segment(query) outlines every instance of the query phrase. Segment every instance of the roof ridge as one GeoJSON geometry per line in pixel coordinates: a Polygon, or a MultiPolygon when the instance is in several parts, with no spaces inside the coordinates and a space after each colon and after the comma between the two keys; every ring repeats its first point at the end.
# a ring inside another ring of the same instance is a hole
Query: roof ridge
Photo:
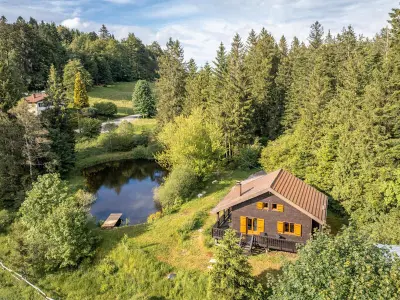
{"type": "Polygon", "coordinates": [[[280,168],[278,173],[272,182],[270,186],[272,189],[274,185],[278,177],[279,177],[283,170],[284,169],[280,168]]]}

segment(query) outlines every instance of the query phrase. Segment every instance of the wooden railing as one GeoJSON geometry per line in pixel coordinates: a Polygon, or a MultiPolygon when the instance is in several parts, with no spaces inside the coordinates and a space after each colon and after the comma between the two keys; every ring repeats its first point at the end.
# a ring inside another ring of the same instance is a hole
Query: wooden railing
{"type": "MultiPolygon", "coordinates": [[[[297,246],[298,242],[275,238],[265,236],[253,235],[252,238],[248,239],[252,235],[245,235],[238,233],[237,235],[241,237],[241,245],[245,245],[251,241],[252,241],[252,247],[256,246],[267,249],[277,250],[297,253],[297,246]]],[[[214,227],[212,229],[212,237],[218,240],[222,239],[225,233],[225,229],[214,227]]]]}

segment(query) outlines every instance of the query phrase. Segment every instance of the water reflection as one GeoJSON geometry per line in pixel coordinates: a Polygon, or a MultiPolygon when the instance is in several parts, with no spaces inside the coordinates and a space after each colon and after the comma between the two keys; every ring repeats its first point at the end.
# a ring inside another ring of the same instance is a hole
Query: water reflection
{"type": "Polygon", "coordinates": [[[89,191],[97,195],[97,199],[91,208],[91,213],[99,220],[105,220],[110,213],[123,213],[122,219],[129,218],[131,224],[146,222],[147,216],[161,209],[153,200],[154,192],[154,188],[159,186],[166,172],[160,166],[154,162],[135,160],[133,161],[126,161],[114,162],[100,165],[87,169],[83,173],[86,180],[86,185],[89,191]]]}

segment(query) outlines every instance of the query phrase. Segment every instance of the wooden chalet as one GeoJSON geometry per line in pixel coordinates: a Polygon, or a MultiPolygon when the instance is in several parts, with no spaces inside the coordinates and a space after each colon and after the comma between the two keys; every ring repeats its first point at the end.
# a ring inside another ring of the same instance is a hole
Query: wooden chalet
{"type": "Polygon", "coordinates": [[[261,172],[254,174],[242,182],[238,182],[217,206],[211,212],[217,215],[217,221],[212,229],[212,235],[217,241],[222,238],[226,229],[231,228],[237,231],[241,244],[250,252],[256,248],[260,248],[296,252],[296,244],[305,243],[311,236],[315,228],[321,229],[326,222],[328,199],[326,195],[284,170],[281,169],[270,173],[261,172]]]}

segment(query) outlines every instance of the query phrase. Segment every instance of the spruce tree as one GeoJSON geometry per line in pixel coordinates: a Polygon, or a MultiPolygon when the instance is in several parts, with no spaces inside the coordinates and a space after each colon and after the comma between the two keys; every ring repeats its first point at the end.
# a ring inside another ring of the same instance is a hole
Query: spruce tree
{"type": "Polygon", "coordinates": [[[182,113],[186,95],[185,86],[186,78],[187,74],[183,60],[183,50],[178,40],[175,41],[170,39],[167,44],[167,48],[159,59],[159,68],[158,72],[160,77],[156,83],[156,87],[158,99],[157,108],[157,118],[161,126],[173,120],[174,118],[182,113]]]}
{"type": "Polygon", "coordinates": [[[155,115],[155,100],[148,82],[144,80],[139,80],[135,85],[135,89],[134,89],[132,97],[134,109],[144,117],[149,118],[147,117],[151,117],[155,115]]]}
{"type": "Polygon", "coordinates": [[[311,25],[311,30],[309,35],[308,40],[311,46],[315,49],[319,48],[322,45],[323,41],[324,30],[322,25],[317,21],[311,25]]]}
{"type": "Polygon", "coordinates": [[[251,275],[251,267],[239,244],[239,240],[236,236],[236,232],[233,230],[226,230],[225,233],[224,238],[221,243],[216,249],[215,257],[216,261],[211,270],[208,290],[210,299],[215,298],[227,300],[236,299],[261,299],[259,292],[257,291],[255,282],[251,275]]]}
{"type": "Polygon", "coordinates": [[[90,106],[89,105],[89,101],[86,89],[86,87],[83,81],[82,82],[82,77],[80,72],[79,71],[76,75],[75,79],[74,92],[74,107],[79,109],[90,106]]]}
{"type": "Polygon", "coordinates": [[[244,60],[245,50],[239,34],[236,34],[232,42],[228,60],[227,71],[225,75],[225,81],[221,109],[221,126],[223,126],[223,131],[225,135],[227,157],[230,158],[244,145],[250,142],[254,129],[252,125],[252,118],[254,110],[248,89],[248,85],[249,81],[246,73],[244,60]]]}

